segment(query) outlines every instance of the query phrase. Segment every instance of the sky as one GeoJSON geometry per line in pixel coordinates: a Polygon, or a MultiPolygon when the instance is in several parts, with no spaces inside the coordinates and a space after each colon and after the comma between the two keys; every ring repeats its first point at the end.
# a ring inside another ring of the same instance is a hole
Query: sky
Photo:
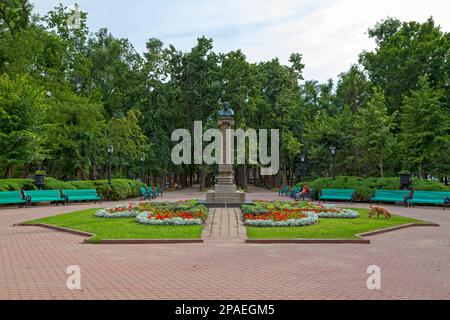
{"type": "Polygon", "coordinates": [[[138,52],[144,52],[147,39],[155,37],[167,44],[172,44],[179,50],[188,51],[196,44],[196,38],[202,35],[213,38],[215,52],[227,52],[238,49],[243,51],[251,62],[267,61],[277,56],[283,63],[287,63],[291,53],[296,52],[303,54],[304,72],[304,79],[314,79],[323,82],[330,78],[336,79],[339,74],[346,71],[353,64],[358,62],[358,55],[364,50],[372,50],[375,46],[374,41],[367,36],[367,30],[379,21],[388,17],[394,17],[404,21],[426,21],[431,15],[444,31],[450,31],[450,1],[446,0],[247,0],[75,0],[31,0],[37,13],[44,14],[60,3],[70,7],[77,3],[81,10],[88,13],[88,26],[92,32],[105,27],[116,37],[129,38],[138,52]]]}

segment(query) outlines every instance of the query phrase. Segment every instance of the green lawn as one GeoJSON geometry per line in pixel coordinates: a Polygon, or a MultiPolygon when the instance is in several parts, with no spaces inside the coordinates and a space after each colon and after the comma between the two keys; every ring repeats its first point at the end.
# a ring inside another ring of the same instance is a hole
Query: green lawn
{"type": "Polygon", "coordinates": [[[89,232],[96,235],[89,240],[94,244],[106,239],[200,239],[203,226],[199,225],[189,226],[159,226],[145,225],[137,223],[134,218],[103,218],[95,217],[94,214],[97,209],[90,209],[86,210],[53,216],[26,222],[27,223],[41,223],[63,227],[81,231],[89,232]]]}
{"type": "Polygon", "coordinates": [[[357,239],[356,234],[397,226],[410,223],[423,223],[425,222],[410,218],[394,215],[392,219],[388,220],[383,218],[368,218],[368,214],[369,210],[365,209],[356,209],[359,213],[361,217],[354,219],[349,219],[323,218],[319,219],[319,223],[315,225],[299,227],[279,227],[275,228],[269,227],[247,227],[247,234],[249,239],[271,239],[294,238],[317,239],[357,239]]]}

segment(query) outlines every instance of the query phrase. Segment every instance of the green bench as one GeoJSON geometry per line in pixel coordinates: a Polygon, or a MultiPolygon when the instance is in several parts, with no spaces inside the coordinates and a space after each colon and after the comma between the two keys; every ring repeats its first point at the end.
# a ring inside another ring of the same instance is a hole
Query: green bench
{"type": "Polygon", "coordinates": [[[18,204],[20,208],[27,204],[27,202],[24,198],[21,191],[3,191],[1,192],[0,193],[0,204],[18,204]]]}
{"type": "Polygon", "coordinates": [[[140,189],[141,195],[141,199],[152,199],[156,198],[157,194],[157,193],[152,190],[152,188],[141,187],[140,189]]]}
{"type": "Polygon", "coordinates": [[[295,188],[294,186],[290,192],[289,191],[289,195],[291,198],[295,198],[298,193],[301,192],[302,188],[302,186],[295,186],[295,188]]]}
{"type": "Polygon", "coordinates": [[[285,186],[284,188],[280,188],[278,191],[278,195],[281,196],[288,196],[290,194],[289,187],[290,186],[285,186]]]}
{"type": "Polygon", "coordinates": [[[66,190],[61,190],[62,194],[66,201],[66,203],[80,201],[96,201],[94,202],[100,201],[101,203],[102,197],[97,193],[96,189],[76,189],[74,190],[68,189],[66,190]]]}
{"type": "Polygon", "coordinates": [[[384,202],[399,203],[403,203],[406,207],[408,203],[408,200],[411,196],[412,191],[408,190],[387,190],[379,189],[374,191],[374,196],[370,197],[369,199],[371,203],[375,202],[377,203],[384,202]]]}
{"type": "Polygon", "coordinates": [[[319,200],[323,201],[324,200],[332,200],[349,201],[353,202],[355,193],[355,189],[322,189],[319,196],[319,200]]]}
{"type": "Polygon", "coordinates": [[[163,196],[163,192],[162,188],[158,187],[156,187],[155,191],[157,194],[158,195],[163,196]]]}
{"type": "Polygon", "coordinates": [[[154,198],[155,198],[161,194],[162,196],[162,190],[156,187],[157,188],[147,187],[147,190],[150,195],[154,198]]]}
{"type": "Polygon", "coordinates": [[[450,192],[432,191],[414,191],[412,198],[407,201],[413,206],[417,204],[433,204],[442,205],[444,209],[448,206],[450,206],[450,192]]]}
{"type": "Polygon", "coordinates": [[[47,202],[59,204],[60,203],[65,204],[67,199],[63,196],[62,196],[60,191],[58,190],[28,190],[23,192],[24,197],[28,205],[32,203],[36,203],[47,202]]]}

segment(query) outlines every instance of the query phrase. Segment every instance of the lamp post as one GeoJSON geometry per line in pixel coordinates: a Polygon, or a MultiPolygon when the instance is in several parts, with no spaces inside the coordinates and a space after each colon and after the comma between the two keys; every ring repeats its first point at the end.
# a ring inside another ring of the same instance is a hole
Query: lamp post
{"type": "Polygon", "coordinates": [[[336,148],[337,150],[336,146],[330,146],[330,150],[332,155],[333,161],[333,180],[336,180],[336,148]]]}
{"type": "Polygon", "coordinates": [[[145,178],[144,175],[145,175],[144,173],[144,169],[145,155],[142,155],[140,159],[141,163],[141,174],[142,180],[140,180],[144,183],[145,178]]]}
{"type": "Polygon", "coordinates": [[[301,160],[300,177],[301,179],[299,180],[303,180],[305,173],[305,154],[301,154],[300,160],[301,160]]]}
{"type": "Polygon", "coordinates": [[[109,167],[108,178],[108,182],[111,186],[112,170],[112,156],[114,149],[113,145],[111,144],[109,144],[107,148],[107,151],[109,155],[109,167]]]}

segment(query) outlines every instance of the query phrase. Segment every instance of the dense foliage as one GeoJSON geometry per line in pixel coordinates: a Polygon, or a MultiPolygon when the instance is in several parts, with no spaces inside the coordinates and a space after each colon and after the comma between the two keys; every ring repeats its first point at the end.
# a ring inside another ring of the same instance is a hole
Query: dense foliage
{"type": "MultiPolygon", "coordinates": [[[[35,169],[43,169],[56,178],[106,179],[108,170],[107,144],[114,144],[112,163],[114,177],[151,177],[158,183],[177,181],[184,186],[199,180],[202,188],[211,184],[216,168],[212,166],[196,165],[175,166],[170,160],[171,132],[177,128],[185,128],[192,132],[195,119],[203,121],[204,130],[216,126],[216,111],[220,108],[219,97],[228,101],[236,113],[236,126],[242,128],[279,128],[281,132],[281,172],[275,177],[267,177],[260,183],[283,184],[293,181],[330,176],[331,166],[330,145],[337,146],[337,173],[344,175],[373,176],[394,176],[404,168],[419,176],[431,175],[441,179],[450,174],[450,34],[443,31],[431,18],[423,23],[386,19],[368,31],[377,44],[374,51],[360,53],[360,63],[339,76],[336,84],[331,80],[325,83],[303,79],[302,55],[293,53],[287,66],[277,59],[251,64],[240,50],[224,53],[215,53],[212,40],[201,36],[191,51],[183,52],[152,37],[148,40],[145,53],[138,53],[127,39],[116,38],[103,28],[92,34],[86,26],[87,13],[82,13],[80,28],[71,28],[66,23],[71,11],[61,5],[44,16],[34,15],[29,1],[9,0],[0,2],[0,166],[5,178],[29,177],[35,169]],[[306,162],[300,166],[300,155],[306,154],[306,162]],[[140,159],[144,154],[146,159],[141,168],[140,159]]],[[[236,180],[245,189],[249,172],[257,172],[257,165],[237,165],[236,180]]],[[[104,192],[104,182],[85,182],[86,186],[96,185],[104,192]]],[[[113,194],[126,193],[125,187],[117,186],[113,194]]]]}
{"type": "MultiPolygon", "coordinates": [[[[368,201],[369,197],[373,196],[375,189],[399,190],[400,188],[399,178],[365,178],[350,176],[338,176],[335,181],[331,178],[318,178],[313,181],[309,182],[298,183],[299,187],[306,183],[312,189],[314,198],[317,199],[317,194],[323,189],[329,188],[342,189],[355,189],[357,201],[368,201]]],[[[434,191],[450,191],[450,187],[446,186],[439,182],[422,179],[413,179],[411,186],[413,190],[434,191]]]]}
{"type": "MultiPolygon", "coordinates": [[[[103,199],[108,200],[119,200],[137,197],[140,197],[140,187],[145,184],[135,180],[123,179],[113,179],[111,185],[109,184],[107,180],[100,180],[66,181],[62,181],[51,178],[46,178],[46,183],[42,189],[54,190],[75,189],[96,189],[103,199]]],[[[32,190],[38,189],[37,188],[32,179],[0,179],[0,191],[32,190]]]]}

